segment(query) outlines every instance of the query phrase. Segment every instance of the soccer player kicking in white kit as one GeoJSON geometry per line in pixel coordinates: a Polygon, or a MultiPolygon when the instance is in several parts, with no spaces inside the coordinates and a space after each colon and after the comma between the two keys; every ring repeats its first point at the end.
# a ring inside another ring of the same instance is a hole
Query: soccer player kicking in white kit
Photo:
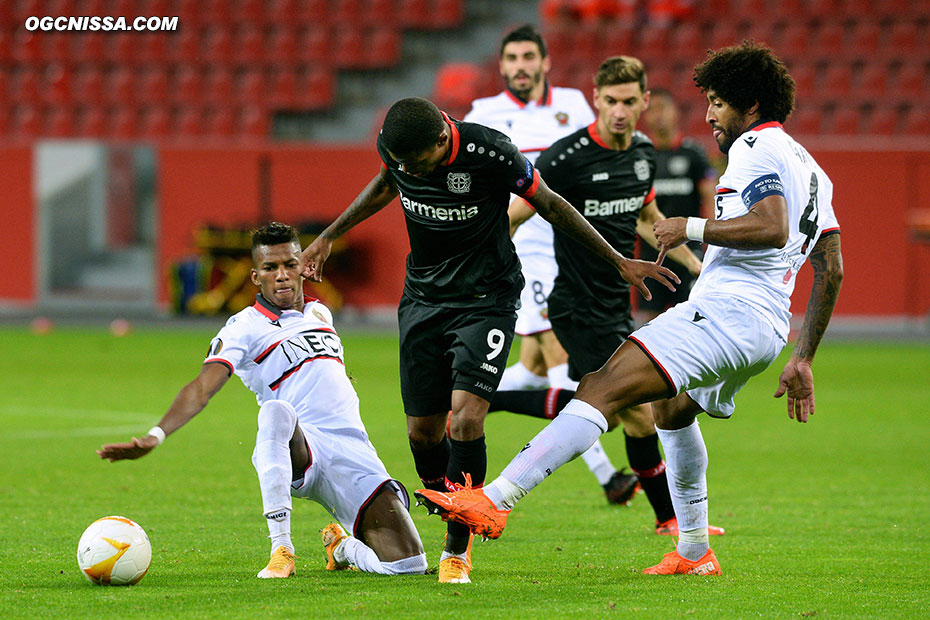
{"type": "Polygon", "coordinates": [[[353,566],[363,571],[386,574],[423,574],[428,566],[420,539],[408,511],[408,497],[402,485],[388,475],[368,437],[359,413],[359,400],[345,371],[343,349],[328,308],[303,294],[298,233],[294,228],[274,221],[252,233],[252,282],[261,288],[255,304],[232,316],[212,341],[199,376],[181,390],[159,424],[146,436],[127,443],[103,445],[98,456],[111,461],[142,458],[201,411],[234,372],[255,395],[260,406],[253,463],[257,472],[273,551],[267,567],[257,574],[261,578],[287,578],[295,573],[294,548],[290,535],[291,496],[311,499],[322,505],[336,520],[321,531],[330,571],[353,566]]]}
{"type": "Polygon", "coordinates": [[[577,456],[607,429],[607,419],[621,408],[652,400],[658,429],[666,455],[669,484],[681,533],[676,549],[644,573],[720,575],[720,564],[709,546],[706,478],[707,452],[695,417],[701,412],[727,419],[734,410],[733,398],[749,378],[768,368],[785,346],[789,331],[790,298],[798,271],[809,256],[814,272],[814,282],[798,342],[780,377],[776,397],[787,393],[788,417],[804,423],[814,411],[812,360],[831,316],[843,276],[839,230],[832,206],[832,183],[810,154],[784,131],[781,124],[794,108],[795,85],[783,63],[767,47],[748,42],[712,52],[695,70],[695,82],[708,96],[707,120],[722,152],[729,154],[729,164],[717,187],[715,220],[672,218],[654,224],[657,239],[666,250],[692,239],[709,244],[702,271],[688,301],[672,308],[635,332],[599,371],[584,377],[574,400],[513,459],[496,480],[482,489],[446,494],[418,490],[415,495],[444,518],[468,524],[474,533],[498,538],[515,503],[554,470],[577,456]]]}
{"type": "MultiPolygon", "coordinates": [[[[544,39],[531,24],[523,24],[504,35],[500,49],[500,72],[506,83],[506,89],[495,96],[475,100],[464,120],[493,128],[507,135],[528,160],[534,163],[540,154],[557,140],[591,124],[596,119],[584,94],[576,89],[550,86],[546,78],[551,66],[544,39]]],[[[552,224],[534,213],[513,232],[513,242],[521,262],[525,283],[521,296],[521,307],[517,312],[516,334],[521,336],[520,361],[504,370],[498,391],[554,388],[575,390],[578,384],[568,376],[568,356],[555,335],[548,317],[547,299],[558,271],[554,253],[552,224]]],[[[635,475],[618,471],[598,441],[581,456],[612,503],[626,504],[635,492],[638,479],[635,475]]],[[[520,212],[523,201],[517,197],[511,207],[511,213],[520,212]]]]}

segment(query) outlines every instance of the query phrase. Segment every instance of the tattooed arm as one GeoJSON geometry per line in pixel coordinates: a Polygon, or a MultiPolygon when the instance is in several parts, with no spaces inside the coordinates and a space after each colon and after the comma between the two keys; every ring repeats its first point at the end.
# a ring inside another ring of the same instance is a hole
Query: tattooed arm
{"type": "Polygon", "coordinates": [[[811,366],[817,348],[830,320],[838,295],[843,277],[843,268],[839,234],[830,234],[820,238],[810,253],[810,261],[814,271],[814,281],[804,319],[794,351],[780,376],[778,388],[774,396],[779,397],[787,392],[787,407],[789,416],[800,422],[807,422],[809,414],[814,414],[814,390],[811,366]]]}
{"type": "Polygon", "coordinates": [[[675,290],[673,283],[680,283],[679,278],[671,271],[654,263],[627,258],[615,250],[573,206],[547,186],[540,177],[539,185],[532,197],[526,198],[542,217],[573,239],[616,267],[620,273],[621,277],[639,290],[647,300],[651,299],[651,295],[643,280],[650,276],[671,290],[675,290]]]}
{"type": "Polygon", "coordinates": [[[302,275],[315,282],[320,282],[322,278],[322,267],[329,255],[333,241],[359,223],[381,210],[399,194],[386,168],[382,168],[379,174],[372,179],[340,216],[317,237],[302,253],[303,270],[302,275]]]}

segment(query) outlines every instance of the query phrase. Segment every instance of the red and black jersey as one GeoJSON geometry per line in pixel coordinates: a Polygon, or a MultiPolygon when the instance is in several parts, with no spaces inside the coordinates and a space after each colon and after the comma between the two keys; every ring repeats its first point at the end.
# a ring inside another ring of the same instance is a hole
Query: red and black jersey
{"type": "Polygon", "coordinates": [[[465,123],[446,117],[452,133],[449,160],[426,176],[418,177],[401,172],[399,163],[391,157],[379,136],[378,151],[400,194],[411,247],[406,264],[405,293],[422,303],[454,307],[499,305],[503,303],[515,304],[523,284],[519,261],[510,238],[507,211],[511,193],[529,198],[538,188],[538,177],[532,165],[503,133],[477,124],[465,123]]]}
{"type": "MultiPolygon", "coordinates": [[[[547,184],[574,206],[613,247],[626,256],[632,257],[636,235],[636,225],[641,208],[654,198],[655,150],[650,140],[642,133],[636,131],[628,148],[624,150],[612,150],[601,140],[593,124],[556,142],[539,157],[536,166],[547,184]]],[[[629,286],[620,276],[615,268],[559,230],[555,228],[554,245],[559,271],[548,299],[550,316],[555,317],[583,310],[593,318],[616,322],[629,313],[629,286]]]]}

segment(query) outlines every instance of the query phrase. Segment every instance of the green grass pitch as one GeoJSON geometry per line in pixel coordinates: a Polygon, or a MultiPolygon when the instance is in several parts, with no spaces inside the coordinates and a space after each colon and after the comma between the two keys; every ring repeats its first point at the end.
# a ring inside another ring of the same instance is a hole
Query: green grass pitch
{"type": "MultiPolygon", "coordinates": [[[[739,393],[736,415],[729,422],[701,418],[710,456],[710,521],[727,529],[727,536],[712,541],[725,573],[721,578],[648,577],[639,573],[672,548],[672,539],[651,535],[652,514],[643,495],[629,507],[610,507],[580,459],[564,467],[519,504],[501,540],[475,544],[472,585],[438,585],[435,575],[393,578],[357,573],[327,573],[317,531],[329,521],[323,509],[307,501],[294,502],[293,535],[299,556],[296,578],[280,582],[256,579],[269,551],[256,477],[250,461],[255,431],[256,399],[233,379],[198,418],[143,460],[111,464],[99,460],[94,452],[103,442],[124,441],[155,424],[179,388],[196,375],[212,330],[139,330],[117,339],[102,329],[60,329],[44,336],[4,327],[0,365],[0,613],[1,617],[96,618],[214,617],[223,618],[316,618],[379,616],[385,618],[536,618],[927,617],[930,600],[930,449],[930,348],[925,346],[825,343],[816,361],[817,413],[806,426],[788,420],[783,401],[771,399],[783,358],[739,393]],[[154,546],[151,570],[139,585],[127,588],[93,586],[80,575],[75,558],[77,540],[88,523],[107,514],[123,514],[141,523],[154,546]]],[[[347,367],[355,379],[368,432],[389,470],[412,491],[418,483],[408,449],[398,386],[395,336],[345,334],[347,367]]],[[[490,480],[543,424],[539,420],[493,413],[487,423],[490,480]]],[[[444,525],[416,507],[412,510],[432,568],[437,565],[444,525]]],[[[622,437],[614,432],[603,440],[616,465],[625,465],[622,437]]]]}

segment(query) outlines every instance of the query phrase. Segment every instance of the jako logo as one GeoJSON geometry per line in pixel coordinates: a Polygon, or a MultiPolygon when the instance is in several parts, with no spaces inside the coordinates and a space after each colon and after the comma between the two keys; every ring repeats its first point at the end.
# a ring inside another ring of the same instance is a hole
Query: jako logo
{"type": "Polygon", "coordinates": [[[592,181],[596,182],[599,181],[604,181],[609,179],[609,173],[607,172],[602,172],[598,173],[594,173],[592,177],[592,181]]]}
{"type": "Polygon", "coordinates": [[[485,362],[484,361],[481,365],[481,369],[489,372],[495,375],[499,374],[499,369],[496,367],[489,364],[485,362]]]}

